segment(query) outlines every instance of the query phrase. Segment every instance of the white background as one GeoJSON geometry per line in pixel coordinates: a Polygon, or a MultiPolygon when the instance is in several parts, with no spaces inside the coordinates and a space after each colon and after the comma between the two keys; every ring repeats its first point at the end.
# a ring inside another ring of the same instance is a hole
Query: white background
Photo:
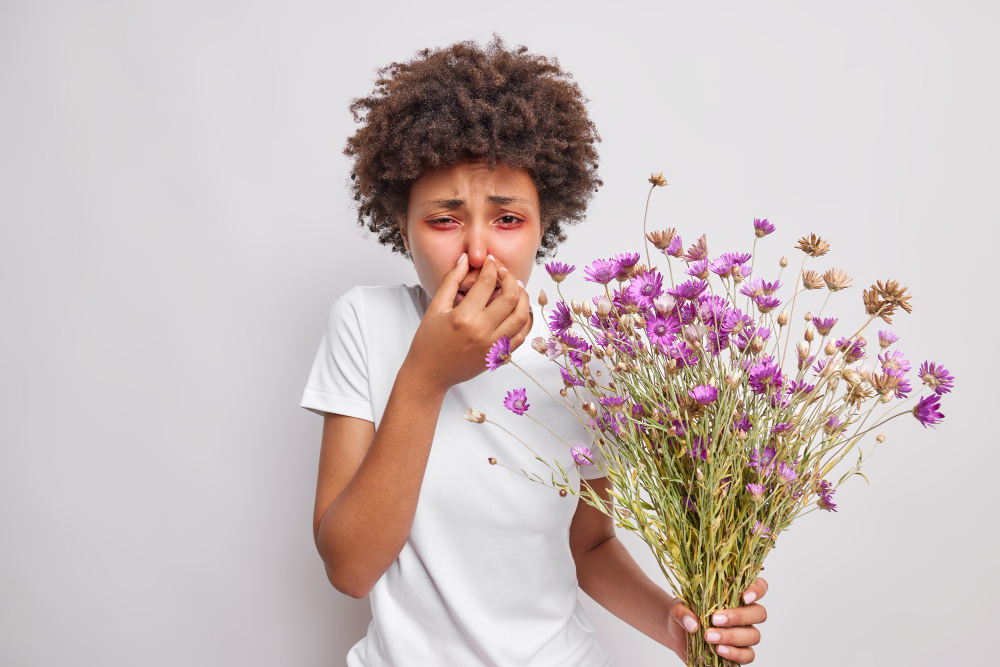
{"type": "MultiPolygon", "coordinates": [[[[338,665],[370,621],[369,603],[341,596],[328,584],[310,532],[322,420],[297,406],[332,301],[354,284],[415,284],[413,268],[358,227],[347,188],[346,138],[356,130],[347,104],[372,89],[375,68],[465,38],[484,44],[495,30],[508,42],[557,59],[580,83],[601,136],[601,188],[584,223],[572,228],[556,259],[578,264],[640,247],[648,175],[662,170],[671,186],[654,192],[649,229],[677,226],[688,244],[706,231],[711,253],[750,249],[753,217],[767,217],[779,230],[759,244],[758,271],[767,277],[783,252],[798,266],[797,237],[815,231],[833,245],[815,268],[844,267],[855,281],[824,312],[861,324],[861,291],[876,279],[896,278],[913,293],[914,314],[899,313],[893,327],[910,362],[939,361],[957,376],[957,389],[943,398],[944,424],[927,430],[907,416],[887,425],[888,440],[864,466],[872,486],[857,477],[837,491],[838,513],[813,512],[781,537],[763,572],[771,585],[756,664],[782,666],[985,664],[995,659],[996,471],[993,284],[997,218],[1000,5],[988,2],[774,3],[481,3],[159,2],[5,2],[0,9],[0,293],[3,302],[0,492],[0,663],[7,665],[338,665]]],[[[619,665],[680,664],[671,653],[582,596],[603,644],[619,665]]],[[[624,531],[620,536],[651,577],[663,578],[642,542],[624,531]]],[[[533,296],[551,283],[540,266],[526,287],[533,296]]],[[[568,286],[586,297],[589,286],[579,279],[568,286]]]]}

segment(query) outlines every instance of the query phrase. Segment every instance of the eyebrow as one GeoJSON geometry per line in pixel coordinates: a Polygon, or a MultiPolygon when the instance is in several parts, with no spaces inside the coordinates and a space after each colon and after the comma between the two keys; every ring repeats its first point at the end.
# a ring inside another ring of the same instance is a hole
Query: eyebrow
{"type": "MultiPolygon", "coordinates": [[[[453,198],[441,198],[439,199],[426,199],[422,201],[423,204],[450,209],[458,208],[465,205],[465,200],[453,198]]],[[[492,195],[486,197],[486,203],[504,206],[512,203],[527,204],[531,203],[527,199],[517,196],[510,196],[492,195]]]]}

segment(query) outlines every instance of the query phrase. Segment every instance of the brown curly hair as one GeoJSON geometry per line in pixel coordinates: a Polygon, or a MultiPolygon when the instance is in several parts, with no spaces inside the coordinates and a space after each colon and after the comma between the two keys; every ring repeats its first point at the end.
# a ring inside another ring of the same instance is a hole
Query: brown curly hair
{"type": "Polygon", "coordinates": [[[405,222],[410,186],[428,166],[451,165],[463,156],[485,157],[491,170],[498,162],[528,171],[538,191],[543,237],[535,262],[552,255],[566,237],[562,227],[582,220],[589,201],[603,183],[597,175],[598,159],[595,143],[602,141],[585,108],[586,97],[554,58],[529,54],[525,45],[508,51],[497,33],[484,50],[471,41],[462,41],[443,49],[423,49],[407,63],[392,63],[377,70],[376,88],[370,96],[352,99],[350,106],[355,122],[367,122],[348,141],[343,153],[354,159],[349,185],[358,204],[358,224],[378,233],[378,241],[411,260],[398,227],[405,222]]]}

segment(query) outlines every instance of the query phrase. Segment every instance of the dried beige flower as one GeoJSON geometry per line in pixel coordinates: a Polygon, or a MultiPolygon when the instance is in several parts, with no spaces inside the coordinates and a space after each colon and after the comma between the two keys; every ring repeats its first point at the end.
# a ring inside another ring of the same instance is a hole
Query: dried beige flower
{"type": "Polygon", "coordinates": [[[657,174],[652,174],[648,181],[655,186],[664,186],[668,185],[668,184],[664,177],[662,171],[657,174]]]}
{"type": "Polygon", "coordinates": [[[829,290],[834,291],[839,291],[851,286],[852,279],[847,276],[846,271],[831,268],[824,273],[823,277],[829,290]]]}
{"type": "Polygon", "coordinates": [[[808,290],[813,290],[822,288],[825,284],[821,275],[813,270],[805,270],[802,275],[802,280],[804,288],[808,290]]]}
{"type": "Polygon", "coordinates": [[[486,418],[484,413],[474,409],[470,407],[466,411],[464,417],[471,422],[478,423],[484,423],[486,418]]]}
{"type": "Polygon", "coordinates": [[[912,313],[912,307],[908,302],[912,297],[912,295],[906,295],[907,286],[900,287],[898,281],[892,280],[887,280],[884,286],[882,281],[877,281],[876,286],[873,287],[885,301],[901,308],[908,313],[912,313]]]}
{"type": "Polygon", "coordinates": [[[801,237],[796,248],[802,250],[808,255],[812,257],[819,257],[825,254],[829,251],[830,247],[829,243],[823,240],[819,237],[811,233],[809,237],[801,237]]]}
{"type": "Polygon", "coordinates": [[[665,250],[669,245],[676,234],[675,228],[668,228],[667,230],[661,231],[654,231],[647,234],[647,239],[659,250],[665,250]]]}

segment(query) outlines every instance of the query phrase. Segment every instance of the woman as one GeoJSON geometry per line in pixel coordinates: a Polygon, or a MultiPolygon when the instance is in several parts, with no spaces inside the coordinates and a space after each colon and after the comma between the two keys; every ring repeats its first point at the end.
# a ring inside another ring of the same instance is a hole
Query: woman
{"type": "MultiPolygon", "coordinates": [[[[553,59],[527,54],[525,46],[509,52],[496,35],[485,50],[465,41],[382,69],[373,96],[354,100],[351,111],[367,108],[366,123],[349,141],[345,153],[356,160],[351,176],[360,222],[379,234],[379,241],[413,261],[420,284],[352,288],[335,302],[300,405],[325,417],[313,527],[316,544],[334,588],[357,599],[371,594],[373,623],[347,656],[348,667],[514,665],[597,667],[612,664],[577,598],[579,588],[620,618],[685,658],[685,632],[698,632],[698,621],[689,609],[646,576],[616,537],[611,519],[584,502],[569,503],[550,488],[508,475],[500,479],[489,464],[499,459],[527,467],[524,447],[508,436],[464,420],[465,408],[494,406],[513,382],[524,383],[510,364],[485,374],[485,356],[498,337],[510,336],[513,358],[545,386],[559,387],[555,365],[523,343],[547,334],[545,321],[533,313],[526,288],[533,266],[565,239],[562,226],[581,221],[591,195],[602,183],[597,175],[596,132],[579,89],[553,59]]],[[[751,663],[766,610],[756,602],[768,588],[760,578],[747,593],[747,606],[720,612],[706,636],[728,660],[751,663]]],[[[573,483],[585,478],[606,499],[610,484],[595,465],[574,466],[562,442],[526,424],[519,432],[545,460],[562,459],[573,483]]],[[[544,423],[565,434],[578,427],[539,391],[532,400],[544,423]]],[[[532,407],[521,402],[515,416],[532,407]]]]}

